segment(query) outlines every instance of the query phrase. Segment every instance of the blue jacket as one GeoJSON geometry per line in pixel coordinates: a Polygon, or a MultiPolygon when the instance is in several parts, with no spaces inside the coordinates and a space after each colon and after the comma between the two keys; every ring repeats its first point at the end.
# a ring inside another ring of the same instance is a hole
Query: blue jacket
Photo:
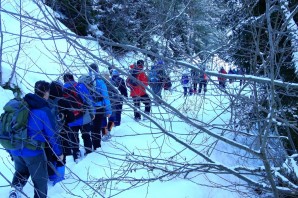
{"type": "Polygon", "coordinates": [[[109,96],[108,92],[107,87],[103,79],[96,77],[95,80],[95,88],[96,92],[100,93],[102,95],[103,99],[104,100],[94,103],[95,108],[96,107],[105,107],[105,111],[106,115],[110,114],[111,116],[112,112],[109,96]]]}
{"type": "MultiPolygon", "coordinates": [[[[62,152],[60,140],[56,131],[57,127],[54,116],[52,113],[47,101],[44,99],[34,94],[27,94],[23,99],[28,103],[30,110],[28,121],[28,127],[27,129],[28,137],[40,142],[44,142],[48,141],[52,147],[53,151],[59,156],[63,153],[62,152]]],[[[24,149],[10,151],[11,154],[17,156],[23,156],[25,157],[36,156],[43,153],[44,151],[40,149],[34,150],[29,149],[25,147],[24,149]]]]}
{"type": "MultiPolygon", "coordinates": [[[[82,126],[82,125],[90,123],[92,120],[92,118],[95,114],[95,110],[92,99],[91,95],[88,89],[84,83],[77,83],[77,86],[79,94],[83,101],[85,110],[86,110],[83,116],[68,124],[70,127],[77,126],[82,126]]],[[[77,82],[71,81],[64,83],[64,88],[68,88],[72,86],[77,82]]]]}

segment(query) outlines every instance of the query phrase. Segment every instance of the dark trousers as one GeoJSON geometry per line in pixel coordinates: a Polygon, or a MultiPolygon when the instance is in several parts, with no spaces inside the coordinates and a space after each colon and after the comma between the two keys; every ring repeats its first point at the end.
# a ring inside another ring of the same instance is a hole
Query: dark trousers
{"type": "Polygon", "coordinates": [[[185,98],[186,97],[188,93],[188,89],[189,91],[189,95],[192,95],[192,91],[193,91],[191,88],[187,87],[183,87],[184,93],[185,98]]]}
{"type": "Polygon", "coordinates": [[[149,115],[151,108],[151,101],[148,95],[149,94],[146,94],[142,96],[131,97],[133,98],[134,106],[138,109],[134,109],[134,117],[135,119],[139,119],[141,118],[141,114],[139,112],[140,107],[141,103],[142,102],[145,106],[145,113],[148,113],[149,115]]]}
{"type": "Polygon", "coordinates": [[[104,110],[103,108],[99,108],[95,110],[97,111],[96,112],[95,117],[93,121],[93,129],[91,131],[92,143],[94,150],[95,150],[100,147],[101,147],[101,135],[102,121],[104,118],[104,110]]]}
{"type": "Polygon", "coordinates": [[[124,103],[120,102],[115,105],[115,110],[114,125],[116,126],[120,126],[121,122],[121,116],[122,112],[123,104],[124,103]]]}
{"type": "Polygon", "coordinates": [[[193,91],[196,92],[197,90],[197,84],[199,83],[193,83],[193,91]]]}
{"type": "Polygon", "coordinates": [[[13,186],[19,186],[24,187],[27,182],[28,178],[31,176],[32,181],[34,186],[34,198],[46,198],[47,196],[47,186],[48,174],[46,157],[44,153],[41,154],[36,156],[31,157],[13,156],[14,161],[15,165],[15,171],[12,183],[13,186]]]}
{"type": "Polygon", "coordinates": [[[219,81],[219,87],[221,88],[225,88],[225,81],[219,81]]]}
{"type": "Polygon", "coordinates": [[[198,93],[201,93],[202,87],[204,87],[204,92],[207,92],[207,81],[200,81],[199,85],[199,89],[198,93]]]}

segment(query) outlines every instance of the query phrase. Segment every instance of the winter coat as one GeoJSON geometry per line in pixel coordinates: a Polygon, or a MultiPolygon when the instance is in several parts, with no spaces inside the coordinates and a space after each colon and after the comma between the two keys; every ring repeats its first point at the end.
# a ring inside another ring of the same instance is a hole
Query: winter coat
{"type": "MultiPolygon", "coordinates": [[[[224,68],[221,68],[219,72],[219,73],[223,74],[227,74],[227,73],[224,68]]],[[[218,81],[221,82],[227,81],[226,80],[226,78],[220,77],[218,77],[218,81]]]]}
{"type": "Polygon", "coordinates": [[[137,75],[136,79],[142,84],[139,84],[135,86],[129,83],[128,79],[130,78],[127,78],[126,82],[128,87],[131,89],[130,95],[131,97],[144,96],[146,94],[146,90],[145,87],[148,86],[148,78],[146,74],[142,71],[140,71],[137,75]]]}
{"type": "Polygon", "coordinates": [[[192,69],[191,72],[191,78],[193,83],[199,83],[200,80],[199,79],[200,76],[199,71],[192,69]]]}
{"type": "Polygon", "coordinates": [[[120,91],[121,95],[122,95],[127,98],[128,96],[127,88],[125,82],[125,80],[119,76],[112,76],[112,78],[110,80],[113,85],[120,91]]]}
{"type": "MultiPolygon", "coordinates": [[[[61,156],[62,152],[60,140],[57,134],[57,127],[54,116],[51,111],[50,107],[47,101],[40,97],[35,94],[28,94],[24,96],[24,100],[28,103],[30,111],[28,119],[27,130],[28,138],[31,138],[39,142],[49,142],[53,150],[57,156],[61,156]]],[[[17,156],[30,157],[39,155],[45,152],[41,149],[32,150],[25,147],[22,149],[10,151],[11,155],[17,156]]]]}
{"type": "MultiPolygon", "coordinates": [[[[95,108],[94,108],[92,99],[89,91],[85,84],[81,83],[78,83],[77,86],[79,93],[78,93],[81,98],[83,102],[83,106],[84,112],[83,116],[80,117],[73,121],[68,123],[69,128],[70,127],[77,126],[81,126],[89,123],[92,121],[92,117],[94,117],[95,113],[95,108]]],[[[77,82],[71,81],[64,83],[64,88],[66,88],[66,89],[72,86],[77,82]]]]}
{"type": "Polygon", "coordinates": [[[104,80],[98,77],[96,77],[95,80],[95,88],[96,92],[100,93],[102,95],[103,99],[102,101],[96,102],[92,105],[94,105],[96,109],[96,107],[105,107],[105,114],[107,115],[111,115],[112,113],[112,111],[109,96],[106,84],[105,84],[104,80]]]}

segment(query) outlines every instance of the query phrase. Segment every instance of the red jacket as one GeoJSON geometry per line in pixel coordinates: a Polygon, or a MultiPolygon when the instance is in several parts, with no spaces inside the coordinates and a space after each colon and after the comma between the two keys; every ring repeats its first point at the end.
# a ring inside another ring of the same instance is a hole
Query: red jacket
{"type": "Polygon", "coordinates": [[[127,86],[130,87],[131,90],[130,95],[132,97],[138,96],[142,96],[146,94],[146,90],[145,87],[148,86],[148,78],[146,74],[142,71],[138,74],[137,73],[137,78],[143,85],[144,86],[140,85],[135,86],[131,85],[127,80],[126,83],[127,81],[127,86]]]}
{"type": "MultiPolygon", "coordinates": [[[[226,78],[218,77],[218,81],[222,82],[226,81],[226,78]]],[[[218,72],[224,74],[226,74],[228,73],[224,70],[226,69],[222,69],[218,72]]]]}

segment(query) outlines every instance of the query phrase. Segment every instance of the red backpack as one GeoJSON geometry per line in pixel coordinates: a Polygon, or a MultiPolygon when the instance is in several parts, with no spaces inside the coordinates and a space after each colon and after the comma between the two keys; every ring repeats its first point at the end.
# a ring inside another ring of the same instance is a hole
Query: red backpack
{"type": "Polygon", "coordinates": [[[80,95],[79,92],[79,90],[78,83],[73,83],[72,86],[71,86],[67,88],[64,87],[63,92],[63,97],[70,103],[71,109],[68,111],[71,111],[73,114],[75,119],[82,117],[84,114],[84,105],[83,100],[80,95]]]}

